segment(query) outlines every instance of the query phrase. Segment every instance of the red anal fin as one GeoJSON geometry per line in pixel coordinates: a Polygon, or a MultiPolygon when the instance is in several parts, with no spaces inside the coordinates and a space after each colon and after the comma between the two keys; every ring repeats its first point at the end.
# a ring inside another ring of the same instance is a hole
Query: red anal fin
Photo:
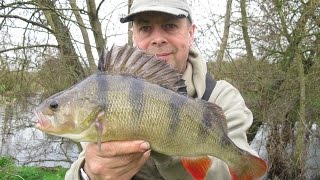
{"type": "Polygon", "coordinates": [[[211,161],[208,156],[205,156],[201,157],[194,158],[182,157],[181,160],[184,167],[191,175],[194,179],[195,180],[204,180],[210,167],[212,162],[211,161]]]}

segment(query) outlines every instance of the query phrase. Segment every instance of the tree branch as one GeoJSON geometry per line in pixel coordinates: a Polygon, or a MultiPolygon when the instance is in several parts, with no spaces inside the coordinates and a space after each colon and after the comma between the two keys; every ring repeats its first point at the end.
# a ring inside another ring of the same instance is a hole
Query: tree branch
{"type": "Polygon", "coordinates": [[[31,21],[25,18],[15,15],[6,15],[0,14],[0,18],[12,18],[19,19],[26,22],[40,27],[43,28],[52,33],[53,33],[55,32],[51,29],[45,26],[44,25],[37,22],[31,21]]]}
{"type": "Polygon", "coordinates": [[[18,50],[23,49],[41,47],[53,47],[58,48],[58,46],[56,45],[44,44],[46,45],[38,45],[22,46],[18,46],[13,48],[3,49],[5,50],[0,50],[0,54],[5,52],[18,50]]]}
{"type": "Polygon", "coordinates": [[[96,17],[98,17],[99,11],[101,6],[104,2],[106,0],[102,0],[99,4],[96,11],[96,17]]]}

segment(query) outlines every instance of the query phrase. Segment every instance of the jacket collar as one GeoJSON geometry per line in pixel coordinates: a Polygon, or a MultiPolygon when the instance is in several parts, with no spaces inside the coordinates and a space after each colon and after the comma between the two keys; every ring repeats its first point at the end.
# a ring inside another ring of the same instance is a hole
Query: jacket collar
{"type": "Polygon", "coordinates": [[[205,91],[206,85],[205,81],[207,70],[206,61],[202,58],[200,53],[198,49],[196,47],[192,46],[189,51],[189,56],[187,62],[187,67],[183,75],[183,78],[187,87],[188,96],[192,97],[201,98],[203,95],[205,91]]]}

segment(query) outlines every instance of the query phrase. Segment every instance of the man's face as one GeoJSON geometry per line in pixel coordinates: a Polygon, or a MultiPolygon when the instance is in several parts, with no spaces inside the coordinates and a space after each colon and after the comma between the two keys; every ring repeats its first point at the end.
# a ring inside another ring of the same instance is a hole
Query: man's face
{"type": "Polygon", "coordinates": [[[146,53],[150,54],[155,55],[169,64],[174,68],[181,73],[185,71],[187,63],[188,53],[189,55],[189,49],[193,42],[195,26],[191,24],[187,18],[178,18],[172,15],[156,12],[146,12],[135,15],[133,23],[133,43],[141,49],[146,51],[146,53]]]}

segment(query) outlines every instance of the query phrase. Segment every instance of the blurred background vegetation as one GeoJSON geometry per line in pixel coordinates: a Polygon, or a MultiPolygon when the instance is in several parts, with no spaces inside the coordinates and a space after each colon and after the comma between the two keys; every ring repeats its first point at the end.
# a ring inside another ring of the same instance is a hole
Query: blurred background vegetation
{"type": "MultiPolygon", "coordinates": [[[[267,144],[270,179],[309,179],[303,175],[305,165],[306,149],[312,137],[320,138],[319,126],[320,120],[320,2],[316,0],[274,0],[270,1],[260,0],[229,0],[222,2],[199,0],[188,0],[194,9],[194,22],[197,26],[195,44],[208,61],[208,69],[211,75],[217,80],[227,80],[239,89],[247,104],[254,114],[254,123],[248,134],[249,142],[253,139],[260,125],[268,125],[271,133],[267,144]],[[293,147],[292,151],[286,150],[289,145],[293,147]],[[314,123],[318,128],[313,130],[314,123]]],[[[130,24],[119,25],[119,18],[126,13],[131,0],[125,1],[76,1],[34,0],[30,1],[13,0],[0,3],[0,105],[4,106],[17,101],[26,104],[31,103],[28,97],[39,95],[43,98],[68,87],[96,71],[97,67],[96,63],[102,48],[108,47],[115,42],[120,45],[127,43],[131,44],[130,24]]]]}

